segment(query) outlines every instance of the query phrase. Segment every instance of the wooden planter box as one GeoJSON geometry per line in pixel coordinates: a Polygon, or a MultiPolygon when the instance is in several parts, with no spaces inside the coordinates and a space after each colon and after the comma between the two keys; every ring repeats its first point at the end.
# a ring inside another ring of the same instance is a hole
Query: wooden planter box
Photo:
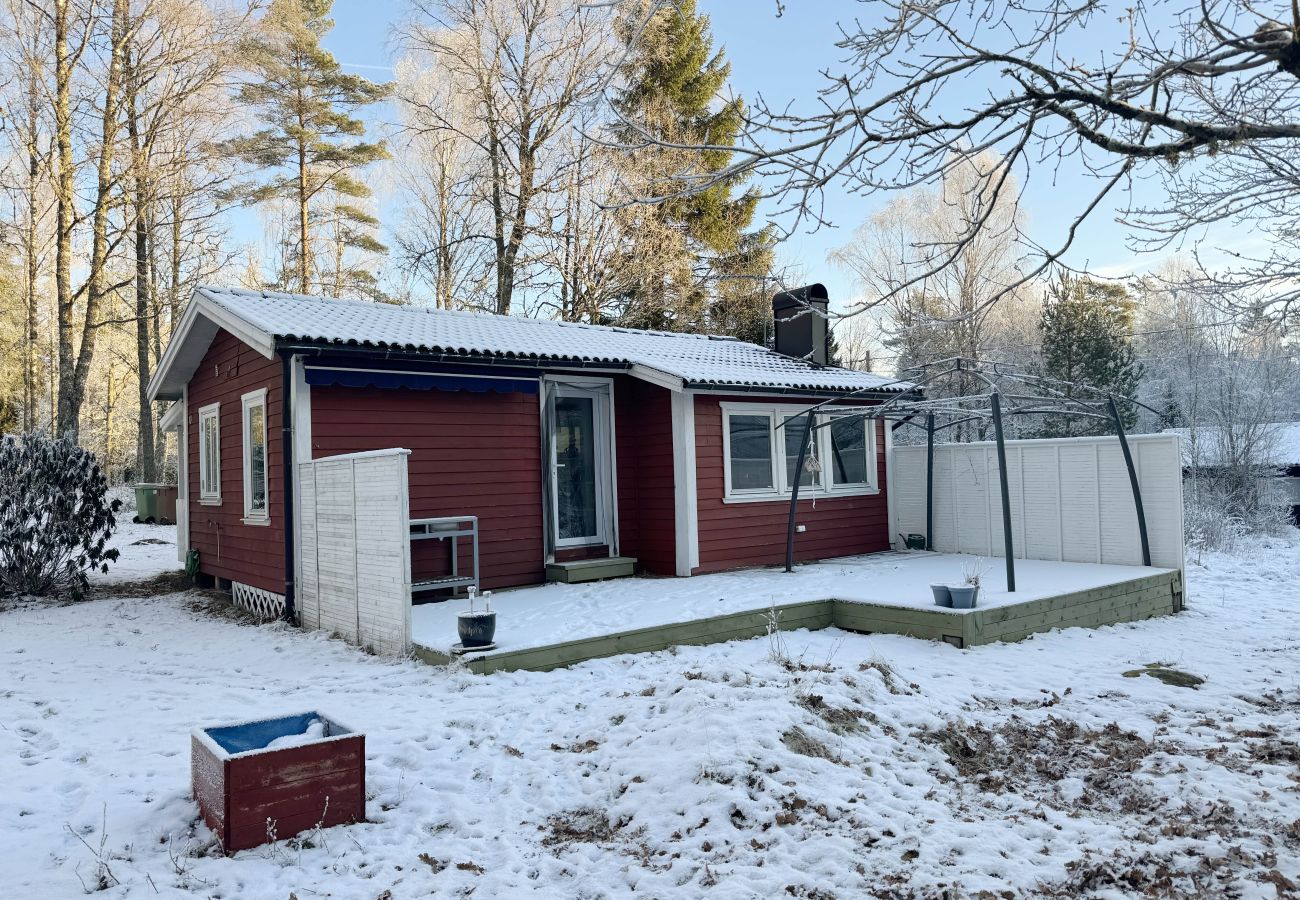
{"type": "Polygon", "coordinates": [[[272,838],[282,840],[306,830],[364,820],[365,786],[365,737],[316,712],[310,713],[197,729],[192,734],[192,788],[205,822],[218,836],[227,854],[268,843],[272,838]],[[304,733],[315,718],[324,725],[323,734],[289,746],[266,748],[275,739],[304,733]]]}

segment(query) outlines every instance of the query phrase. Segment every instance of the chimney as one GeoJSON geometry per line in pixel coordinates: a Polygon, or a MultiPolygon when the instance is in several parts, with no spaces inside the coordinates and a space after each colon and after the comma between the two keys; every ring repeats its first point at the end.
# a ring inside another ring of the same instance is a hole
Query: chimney
{"type": "Polygon", "coordinates": [[[828,293],[824,285],[817,283],[776,294],[772,302],[776,352],[788,356],[807,360],[817,365],[826,365],[828,361],[828,293]]]}

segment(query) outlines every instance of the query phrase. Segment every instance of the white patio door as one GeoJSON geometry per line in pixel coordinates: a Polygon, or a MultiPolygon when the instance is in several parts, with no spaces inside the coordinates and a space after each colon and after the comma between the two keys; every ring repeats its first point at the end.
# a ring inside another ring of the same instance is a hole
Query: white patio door
{"type": "Polygon", "coordinates": [[[556,384],[550,398],[552,531],[556,548],[606,544],[611,542],[612,497],[611,386],[607,381],[571,381],[556,384]]]}

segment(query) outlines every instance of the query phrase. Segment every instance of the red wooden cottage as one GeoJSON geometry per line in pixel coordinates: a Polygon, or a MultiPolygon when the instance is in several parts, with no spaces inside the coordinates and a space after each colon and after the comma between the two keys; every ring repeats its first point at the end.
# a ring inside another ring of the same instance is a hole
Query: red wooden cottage
{"type": "MultiPolygon", "coordinates": [[[[825,358],[824,320],[808,312],[806,302],[824,308],[825,292],[818,284],[777,310],[776,351],[725,337],[668,333],[210,287],[197,289],[149,387],[151,399],[174,401],[163,422],[180,436],[179,549],[198,551],[200,571],[247,602],[277,609],[293,597],[295,467],[283,463],[396,446],[409,449],[409,503],[411,517],[478,516],[482,587],[499,588],[581,577],[582,567],[599,558],[601,575],[633,572],[680,576],[783,562],[789,497],[802,431],[777,426],[813,401],[854,391],[857,406],[910,387],[881,377],[809,362],[825,358]]],[[[889,430],[880,422],[847,417],[815,433],[813,452],[823,465],[804,467],[798,514],[800,559],[826,558],[889,549],[885,464],[889,430]]]]}

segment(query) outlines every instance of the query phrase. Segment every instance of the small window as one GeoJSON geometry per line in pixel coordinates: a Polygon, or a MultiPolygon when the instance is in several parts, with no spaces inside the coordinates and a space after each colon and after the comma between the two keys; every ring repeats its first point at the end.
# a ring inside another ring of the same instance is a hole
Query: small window
{"type": "Polygon", "coordinates": [[[221,472],[219,404],[214,403],[200,408],[198,415],[199,453],[199,498],[201,503],[217,504],[221,502],[221,472]]]}
{"type": "Polygon", "coordinates": [[[829,465],[832,487],[864,486],[872,484],[870,461],[867,453],[871,443],[868,439],[868,429],[874,426],[874,421],[858,418],[833,419],[825,429],[829,434],[829,465]]]}
{"type": "Polygon", "coordinates": [[[246,520],[263,521],[268,520],[268,488],[266,414],[266,388],[243,395],[242,399],[243,419],[243,460],[244,506],[246,520]]]}
{"type": "Polygon", "coordinates": [[[737,492],[752,491],[770,491],[774,489],[773,469],[772,423],[770,414],[755,415],[732,414],[727,417],[728,424],[730,489],[737,492]]]}

